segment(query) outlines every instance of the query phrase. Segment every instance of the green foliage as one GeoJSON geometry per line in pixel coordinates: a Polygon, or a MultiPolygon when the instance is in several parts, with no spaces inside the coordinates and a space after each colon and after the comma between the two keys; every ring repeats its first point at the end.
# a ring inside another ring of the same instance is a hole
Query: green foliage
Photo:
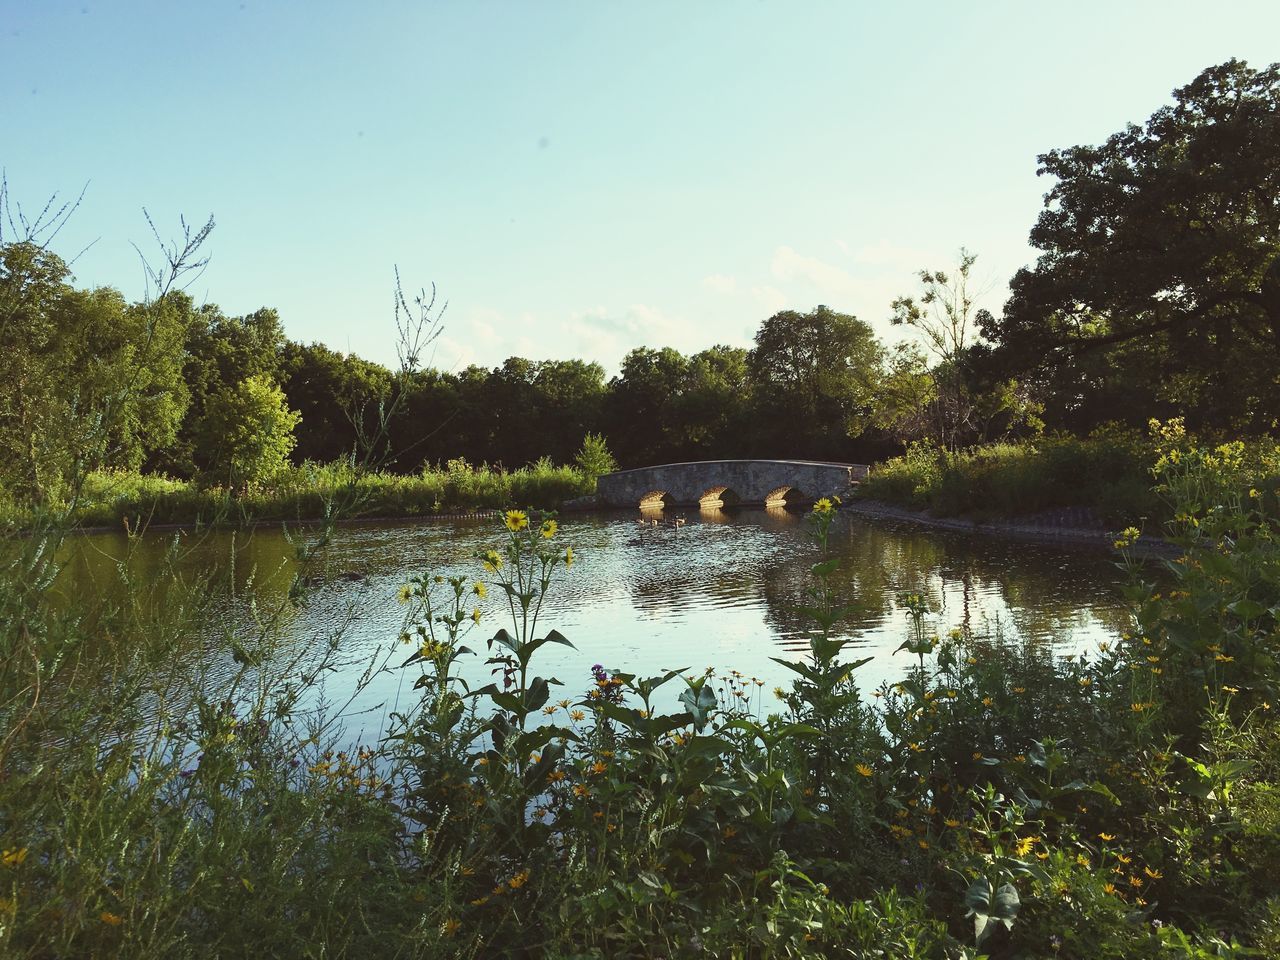
{"type": "Polygon", "coordinates": [[[1280,329],[1280,211],[1273,198],[1280,165],[1280,63],[1256,71],[1237,59],[1206,69],[1140,126],[1131,124],[1099,145],[1054,150],[1040,157],[1041,173],[1056,178],[1030,239],[1043,252],[1033,268],[1020,270],[1011,283],[1012,295],[1001,318],[988,318],[983,329],[1010,367],[1034,370],[1048,399],[1056,400],[1076,423],[1123,417],[1138,425],[1148,417],[1184,413],[1196,425],[1236,431],[1259,431],[1274,427],[1280,405],[1272,362],[1280,329]]]}
{"type": "Polygon", "coordinates": [[[1058,435],[1014,443],[996,443],[950,452],[921,443],[911,445],[903,456],[877,465],[857,489],[860,497],[929,511],[940,516],[1023,518],[1067,510],[1081,515],[1067,525],[1092,525],[1113,529],[1162,517],[1165,510],[1150,488],[1148,465],[1151,461],[1151,444],[1130,430],[1102,430],[1087,438],[1058,435]]]}
{"type": "Polygon", "coordinates": [[[574,461],[583,474],[593,480],[617,469],[616,461],[609,449],[605,438],[601,434],[587,433],[583,439],[582,445],[574,461]]]}
{"type": "Polygon", "coordinates": [[[264,376],[255,375],[220,390],[209,398],[202,416],[197,436],[200,446],[208,452],[211,465],[208,475],[235,489],[245,489],[271,479],[286,467],[289,454],[295,443],[294,431],[301,419],[297,412],[289,409],[283,391],[264,376]]]}
{"type": "Polygon", "coordinates": [[[766,319],[757,333],[748,364],[756,385],[757,408],[769,422],[768,443],[795,456],[819,456],[821,452],[839,450],[848,438],[863,433],[874,404],[874,393],[884,350],[869,324],[821,305],[805,315],[786,310],[766,319]]]}
{"type": "Polygon", "coordinates": [[[58,256],[31,242],[0,244],[0,414],[0,482],[21,497],[42,501],[75,494],[68,485],[79,473],[79,465],[103,462],[116,467],[139,467],[147,453],[172,442],[187,404],[187,390],[180,377],[182,334],[180,319],[167,301],[130,306],[115,289],[76,290],[68,284],[69,269],[58,256]]]}
{"type": "Polygon", "coordinates": [[[767,703],[760,683],[735,672],[641,676],[596,664],[582,691],[539,672],[541,651],[572,640],[550,626],[557,578],[576,558],[551,514],[507,510],[496,547],[476,557],[473,576],[416,575],[401,589],[405,627],[364,674],[371,678],[394,657],[421,699],[398,714],[379,748],[339,750],[333,720],[308,693],[340,653],[338,634],[313,651],[286,642],[283,628],[329,533],[300,546],[293,588],[280,608],[228,620],[228,584],[180,577],[173,566],[142,571],[128,558],[117,567],[131,600],[115,609],[88,591],[57,592],[57,532],[6,543],[0,575],[0,762],[0,940],[6,955],[400,954],[429,956],[1132,957],[1265,957],[1280,941],[1280,888],[1272,866],[1280,843],[1280,729],[1273,713],[1277,545],[1273,537],[1275,487],[1262,486],[1238,447],[1198,448],[1175,425],[1159,427],[1161,488],[1189,549],[1174,590],[1134,583],[1135,626],[1120,645],[1067,656],[959,631],[939,637],[927,588],[900,596],[909,667],[869,696],[858,688],[836,564],[824,547],[839,520],[836,503],[819,501],[809,519],[816,546],[803,613],[811,623],[808,657],[788,662],[797,678],[767,703]],[[226,629],[209,662],[174,661],[172,637],[207,633],[214,619],[226,629]],[[475,690],[460,680],[459,662],[485,655],[495,680],[475,690]]]}

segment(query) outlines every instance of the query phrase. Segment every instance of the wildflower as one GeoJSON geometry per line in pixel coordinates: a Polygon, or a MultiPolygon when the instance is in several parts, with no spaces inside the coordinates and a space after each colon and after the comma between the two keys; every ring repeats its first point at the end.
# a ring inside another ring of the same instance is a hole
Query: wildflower
{"type": "Polygon", "coordinates": [[[570,716],[573,721],[581,721],[585,719],[585,712],[579,709],[575,709],[570,712],[570,716]]]}
{"type": "Polygon", "coordinates": [[[572,566],[574,561],[574,552],[572,547],[567,547],[564,556],[564,562],[567,568],[572,566]]]}
{"type": "Polygon", "coordinates": [[[815,502],[812,509],[814,514],[824,515],[828,515],[834,510],[834,506],[829,498],[824,497],[815,502]]]}
{"type": "Polygon", "coordinates": [[[786,691],[780,686],[774,688],[773,692],[776,698],[780,700],[785,700],[787,695],[786,691]]]}
{"type": "Polygon", "coordinates": [[[472,590],[475,595],[481,599],[484,599],[487,595],[487,585],[481,581],[477,581],[472,585],[472,590]]]}
{"type": "Polygon", "coordinates": [[[553,783],[561,781],[565,779],[566,775],[563,770],[553,770],[548,775],[548,780],[553,783]]]}
{"type": "Polygon", "coordinates": [[[1034,845],[1040,838],[1036,835],[1018,840],[1016,847],[1017,856],[1024,856],[1031,851],[1034,845]]]}
{"type": "Polygon", "coordinates": [[[1108,833],[1103,832],[1098,834],[1097,836],[1105,842],[1110,842],[1116,839],[1115,835],[1108,834],[1108,833]]]}
{"type": "Polygon", "coordinates": [[[1225,685],[1222,688],[1223,691],[1231,694],[1235,694],[1239,692],[1239,688],[1234,687],[1225,685]]]}
{"type": "Polygon", "coordinates": [[[960,821],[953,818],[948,818],[944,820],[944,824],[948,827],[953,829],[958,827],[962,824],[960,821]]]}
{"type": "Polygon", "coordinates": [[[727,826],[722,829],[722,834],[725,839],[730,839],[737,835],[736,827],[731,826],[727,826]]]}
{"type": "Polygon", "coordinates": [[[496,572],[501,569],[503,564],[502,559],[496,550],[491,549],[483,555],[482,560],[484,568],[490,572],[496,572]]]}
{"type": "Polygon", "coordinates": [[[982,698],[982,705],[989,708],[993,706],[994,702],[993,698],[989,696],[982,698]]]}
{"type": "Polygon", "coordinates": [[[1110,883],[1105,884],[1103,889],[1105,893],[1113,895],[1117,893],[1117,889],[1115,885],[1109,882],[1110,883]]]}
{"type": "Polygon", "coordinates": [[[869,777],[873,775],[873,771],[872,767],[862,763],[855,764],[855,769],[862,777],[869,777]]]}
{"type": "Polygon", "coordinates": [[[1215,657],[1215,662],[1225,663],[1232,662],[1235,657],[1219,653],[1215,657]]]}
{"type": "Polygon", "coordinates": [[[123,917],[109,911],[102,911],[99,916],[100,921],[108,925],[115,926],[120,926],[123,922],[123,917]]]}
{"type": "Polygon", "coordinates": [[[1015,694],[1022,694],[1026,692],[1026,688],[1019,686],[1012,689],[1015,694]]]}
{"type": "Polygon", "coordinates": [[[525,885],[530,877],[530,871],[525,869],[508,880],[508,886],[512,889],[518,889],[525,885]]]}
{"type": "Polygon", "coordinates": [[[1120,533],[1119,537],[1115,540],[1113,544],[1116,549],[1125,549],[1133,545],[1140,537],[1140,531],[1136,528],[1132,527],[1128,527],[1120,533]]]}
{"type": "Polygon", "coordinates": [[[1129,885],[1135,888],[1139,888],[1143,885],[1144,881],[1140,878],[1136,876],[1130,876],[1128,880],[1129,885]]]}
{"type": "Polygon", "coordinates": [[[461,928],[461,922],[455,918],[449,918],[442,923],[440,930],[442,935],[448,937],[454,936],[461,928]]]}
{"type": "Polygon", "coordinates": [[[1116,857],[1119,863],[1126,865],[1131,864],[1131,857],[1123,854],[1117,854],[1116,857]]]}
{"type": "Polygon", "coordinates": [[[482,756],[477,760],[477,764],[481,766],[486,766],[490,763],[488,757],[482,756]]]}
{"type": "Polygon", "coordinates": [[[554,704],[546,707],[542,708],[542,713],[549,716],[554,714],[558,708],[554,704]]]}
{"type": "Polygon", "coordinates": [[[927,850],[929,847],[929,843],[925,840],[922,839],[918,841],[919,847],[923,850],[927,850]]]}
{"type": "Polygon", "coordinates": [[[975,750],[972,754],[972,759],[975,761],[979,761],[983,758],[983,754],[975,750]]]}
{"type": "Polygon", "coordinates": [[[407,603],[410,599],[412,595],[412,591],[409,585],[405,584],[400,587],[397,592],[397,598],[400,603],[407,603]]]}
{"type": "Polygon", "coordinates": [[[7,867],[15,867],[22,864],[28,856],[29,851],[27,847],[20,848],[4,848],[0,861],[7,867]]]}
{"type": "Polygon", "coordinates": [[[540,530],[541,536],[545,539],[550,539],[554,537],[558,530],[558,522],[554,519],[548,519],[543,522],[540,530]]]}
{"type": "Polygon", "coordinates": [[[478,607],[473,609],[471,616],[472,621],[477,624],[480,622],[482,614],[478,607]]]}
{"type": "Polygon", "coordinates": [[[617,825],[613,823],[606,823],[606,829],[608,833],[612,833],[616,831],[617,825]]]}
{"type": "Polygon", "coordinates": [[[470,901],[471,905],[476,906],[482,906],[488,902],[489,898],[488,896],[481,896],[470,901]]]}
{"type": "Polygon", "coordinates": [[[920,744],[912,742],[908,744],[909,749],[917,753],[922,752],[923,748],[920,744]]]}
{"type": "Polygon", "coordinates": [[[597,761],[591,766],[591,772],[595,775],[603,774],[607,770],[608,766],[607,764],[601,761],[597,761]]]}
{"type": "Polygon", "coordinates": [[[505,524],[508,530],[512,532],[518,532],[528,527],[528,517],[525,512],[518,510],[508,510],[505,515],[505,524]]]}
{"type": "Polygon", "coordinates": [[[589,790],[584,784],[574,784],[573,791],[574,795],[580,798],[585,798],[589,797],[589,790]]]}
{"type": "Polygon", "coordinates": [[[1261,493],[1255,488],[1250,488],[1248,495],[1253,499],[1258,499],[1261,497],[1261,493]]]}

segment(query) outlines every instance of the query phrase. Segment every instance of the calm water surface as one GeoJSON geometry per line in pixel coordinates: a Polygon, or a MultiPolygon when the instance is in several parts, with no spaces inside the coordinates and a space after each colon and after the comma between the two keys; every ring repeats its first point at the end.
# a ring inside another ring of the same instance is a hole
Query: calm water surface
{"type": "MultiPolygon", "coordinates": [[[[546,646],[536,656],[537,673],[564,681],[560,696],[577,698],[587,686],[593,662],[643,675],[674,668],[736,670],[765,682],[759,692],[768,710],[772,688],[793,675],[770,658],[799,658],[807,651],[806,623],[796,614],[818,549],[806,535],[803,516],[779,511],[691,513],[685,526],[642,527],[625,514],[565,519],[556,542],[574,547],[577,561],[555,586],[538,633],[555,626],[578,647],[546,646]]],[[[851,656],[875,658],[858,672],[863,690],[899,676],[915,657],[894,651],[904,637],[906,619],[895,598],[904,591],[920,591],[930,598],[939,633],[965,624],[975,632],[1044,643],[1047,656],[1082,649],[1118,635],[1127,622],[1118,589],[1121,576],[1108,552],[927,530],[891,522],[842,516],[832,530],[832,548],[844,559],[837,580],[859,611],[845,624],[851,656]]],[[[483,575],[475,555],[501,542],[494,520],[439,521],[352,526],[340,530],[305,605],[289,612],[284,628],[293,644],[321,646],[339,628],[346,667],[326,679],[327,697],[343,701],[369,658],[394,646],[405,615],[394,594],[412,574],[483,575]]],[[[195,571],[234,563],[238,583],[252,577],[268,607],[281,599],[295,571],[294,547],[278,528],[251,533],[182,534],[185,566],[195,571]]],[[[383,728],[387,712],[411,705],[413,671],[392,669],[376,677],[353,706],[355,733],[368,737],[383,728]]],[[[88,535],[69,573],[75,588],[111,592],[119,582],[115,560],[126,548],[121,534],[88,535]]],[[[500,593],[493,592],[482,605],[486,618],[465,641],[483,655],[464,659],[463,674],[472,684],[489,682],[483,639],[503,624],[500,593]]],[[[133,563],[158,566],[171,533],[148,535],[133,563]]],[[[247,608],[230,600],[222,627],[247,630],[247,608]]]]}

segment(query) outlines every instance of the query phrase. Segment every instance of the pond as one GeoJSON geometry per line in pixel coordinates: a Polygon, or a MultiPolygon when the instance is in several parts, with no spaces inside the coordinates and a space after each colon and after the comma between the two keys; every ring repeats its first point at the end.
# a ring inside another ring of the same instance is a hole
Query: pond
{"type": "MultiPolygon", "coordinates": [[[[554,627],[569,638],[577,649],[548,644],[535,658],[536,673],[563,681],[552,697],[581,697],[595,663],[645,676],[674,668],[734,670],[762,682],[752,685],[763,711],[773,709],[773,688],[794,676],[771,658],[797,659],[807,652],[806,623],[797,612],[818,554],[800,513],[745,510],[693,512],[685,525],[643,526],[626,514],[571,516],[563,521],[556,542],[574,547],[576,562],[554,586],[539,632],[554,627]]],[[[902,675],[915,657],[895,650],[905,637],[906,618],[897,597],[910,590],[927,596],[939,635],[962,625],[975,633],[1043,644],[1046,656],[1083,650],[1118,636],[1128,622],[1119,590],[1123,577],[1108,551],[936,531],[897,522],[841,515],[832,529],[831,546],[843,561],[835,579],[857,610],[845,624],[851,656],[874,658],[856,675],[865,692],[902,675]]],[[[397,589],[414,574],[484,576],[476,555],[501,543],[504,533],[495,519],[356,524],[339,529],[301,607],[290,607],[283,628],[294,643],[321,648],[336,631],[346,667],[326,677],[326,697],[341,703],[370,659],[397,646],[392,664],[397,667],[411,649],[396,644],[406,610],[396,599],[397,589]]],[[[261,610],[282,602],[297,568],[294,546],[280,528],[264,527],[253,532],[149,533],[136,547],[133,569],[159,568],[166,545],[178,536],[184,552],[180,565],[195,571],[233,566],[236,583],[254,580],[261,610]]],[[[407,709],[413,701],[413,671],[392,668],[376,676],[351,705],[348,733],[368,739],[384,729],[390,711],[407,709]]],[[[119,584],[115,562],[127,548],[124,534],[96,533],[85,536],[63,582],[110,594],[119,584]]],[[[490,681],[483,640],[504,624],[505,603],[494,591],[481,603],[485,617],[465,641],[480,655],[464,658],[462,674],[473,685],[490,681]]],[[[229,601],[221,624],[248,629],[247,610],[241,601],[229,601]]]]}

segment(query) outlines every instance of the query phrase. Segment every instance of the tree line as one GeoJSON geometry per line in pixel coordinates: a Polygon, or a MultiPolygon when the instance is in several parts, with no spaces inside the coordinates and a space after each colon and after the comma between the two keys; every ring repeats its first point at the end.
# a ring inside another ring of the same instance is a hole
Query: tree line
{"type": "Polygon", "coordinates": [[[285,461],[335,461],[372,448],[383,465],[404,472],[451,459],[519,466],[543,458],[569,463],[588,435],[603,436],[622,466],[679,460],[762,456],[868,461],[919,440],[950,447],[1049,429],[1085,433],[1102,424],[1182,416],[1198,430],[1259,435],[1280,425],[1280,194],[1280,63],[1258,71],[1234,59],[1206,70],[1142,125],[1131,125],[1098,146],[1075,146],[1041,155],[1039,173],[1054,180],[1030,237],[1040,256],[1012,278],[1010,297],[998,314],[976,309],[969,279],[976,257],[964,249],[952,267],[919,271],[914,288],[885,307],[891,321],[916,335],[890,348],[864,320],[825,306],[763,318],[751,349],[718,345],[688,356],[669,347],[632,349],[612,378],[594,361],[511,358],[498,367],[444,371],[408,363],[396,370],[325,346],[289,341],[274,309],[232,317],[175,289],[136,303],[112,288],[76,289],[69,268],[35,229],[0,231],[0,482],[11,491],[48,496],[82,459],[236,486],[285,461]]]}

